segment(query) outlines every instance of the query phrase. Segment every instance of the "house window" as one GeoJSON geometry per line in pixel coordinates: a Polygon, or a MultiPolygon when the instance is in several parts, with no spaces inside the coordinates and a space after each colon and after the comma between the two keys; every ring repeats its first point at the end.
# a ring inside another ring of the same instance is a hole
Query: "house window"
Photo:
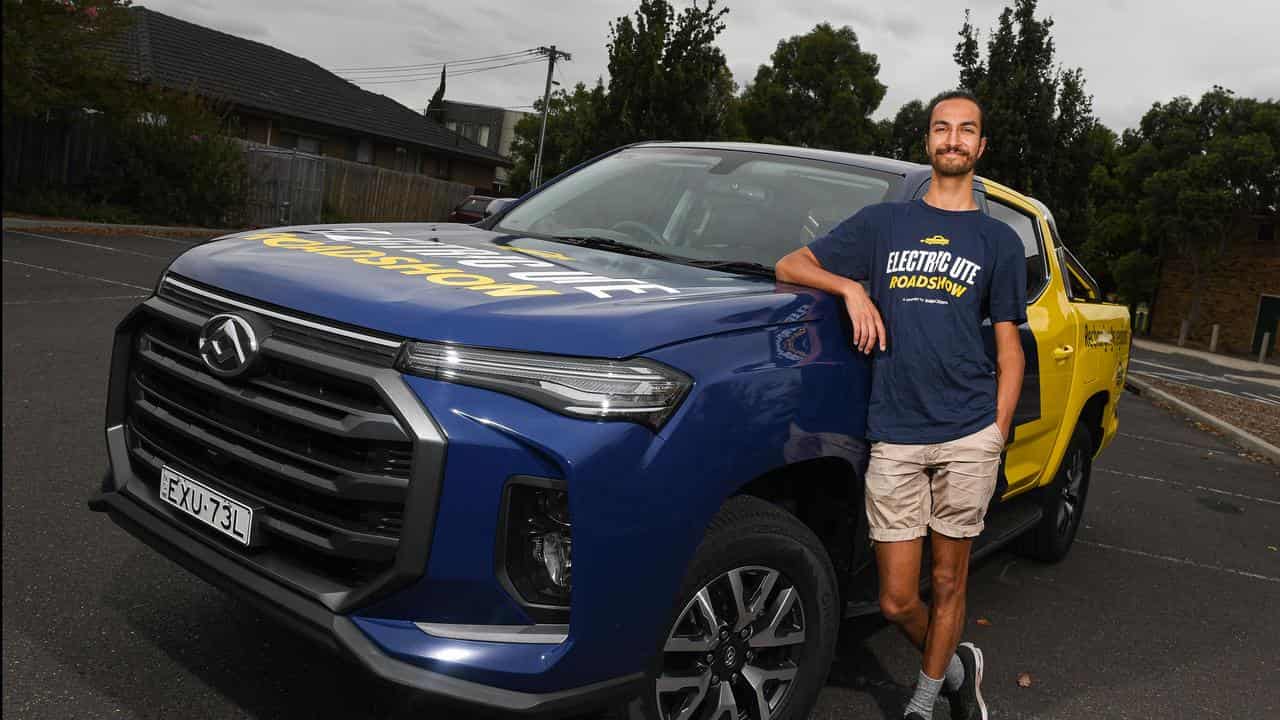
{"type": "Polygon", "coordinates": [[[489,125],[480,126],[478,133],[477,140],[479,144],[488,147],[490,136],[490,127],[489,125]]]}
{"type": "Polygon", "coordinates": [[[310,137],[299,137],[297,143],[296,149],[300,152],[315,154],[320,154],[320,143],[319,139],[310,137]]]}
{"type": "Polygon", "coordinates": [[[371,142],[367,139],[361,139],[357,145],[356,158],[357,162],[366,163],[370,163],[372,160],[372,151],[371,142]]]}

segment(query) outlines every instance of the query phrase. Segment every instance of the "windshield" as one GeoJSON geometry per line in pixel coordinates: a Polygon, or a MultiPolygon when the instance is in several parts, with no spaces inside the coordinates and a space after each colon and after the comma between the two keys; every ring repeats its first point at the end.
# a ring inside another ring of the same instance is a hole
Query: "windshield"
{"type": "Polygon", "coordinates": [[[645,147],[624,150],[590,165],[548,187],[515,207],[495,229],[504,232],[549,237],[603,238],[667,255],[674,259],[753,263],[771,267],[784,255],[813,241],[866,205],[882,201],[901,179],[896,175],[833,163],[744,151],[645,147]]]}

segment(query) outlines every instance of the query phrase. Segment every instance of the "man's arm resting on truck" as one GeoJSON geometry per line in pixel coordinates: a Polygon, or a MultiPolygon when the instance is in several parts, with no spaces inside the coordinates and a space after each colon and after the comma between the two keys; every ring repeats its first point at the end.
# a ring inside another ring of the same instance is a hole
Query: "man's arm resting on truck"
{"type": "Polygon", "coordinates": [[[1015,409],[1021,389],[1025,367],[1025,359],[1019,335],[1018,325],[1014,322],[1002,321],[993,324],[996,348],[997,402],[996,422],[1007,442],[1009,438],[1015,409]]]}
{"type": "Polygon", "coordinates": [[[880,314],[866,291],[861,284],[849,278],[825,270],[811,251],[807,247],[798,249],[783,257],[776,265],[776,276],[779,281],[804,285],[831,293],[843,298],[852,323],[854,346],[863,353],[870,353],[875,346],[884,351],[887,337],[880,314]]]}

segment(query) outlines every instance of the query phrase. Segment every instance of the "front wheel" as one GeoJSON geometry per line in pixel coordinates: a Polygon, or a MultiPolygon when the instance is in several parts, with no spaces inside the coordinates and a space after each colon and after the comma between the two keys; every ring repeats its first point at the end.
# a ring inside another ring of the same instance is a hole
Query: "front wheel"
{"type": "Polygon", "coordinates": [[[1094,445],[1090,432],[1082,425],[1077,424],[1061,464],[1053,482],[1043,489],[1043,515],[1041,521],[1021,539],[1021,551],[1027,556],[1046,562],[1058,562],[1066,556],[1074,540],[1082,518],[1091,474],[1091,464],[1094,445]]]}
{"type": "Polygon", "coordinates": [[[678,608],[648,674],[649,682],[642,703],[644,717],[654,720],[778,720],[806,718],[825,682],[833,657],[840,619],[839,602],[834,570],[820,540],[794,516],[758,498],[741,496],[730,499],[714,518],[687,573],[678,608]]]}

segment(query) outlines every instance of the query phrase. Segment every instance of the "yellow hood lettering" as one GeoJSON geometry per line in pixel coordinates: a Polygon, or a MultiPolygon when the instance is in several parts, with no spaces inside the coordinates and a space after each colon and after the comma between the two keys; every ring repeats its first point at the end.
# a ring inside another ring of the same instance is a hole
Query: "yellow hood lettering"
{"type": "Polygon", "coordinates": [[[556,278],[521,277],[540,273],[503,273],[507,279],[532,282],[505,282],[473,270],[497,270],[538,268],[555,269],[556,265],[529,257],[568,261],[574,259],[559,252],[512,247],[490,248],[443,243],[434,238],[391,237],[390,231],[354,228],[339,230],[302,231],[317,234],[331,241],[344,241],[352,244],[334,244],[302,237],[292,232],[258,232],[245,235],[244,239],[259,241],[266,247],[304,252],[346,260],[374,268],[393,271],[406,276],[424,276],[430,283],[482,292],[493,297],[518,297],[560,295],[560,291],[535,284],[545,282],[573,285],[575,289],[602,299],[614,298],[614,293],[648,294],[654,291],[678,295],[679,290],[633,278],[614,278],[575,270],[556,270],[556,278]],[[397,250],[407,255],[389,255],[397,250]]]}

